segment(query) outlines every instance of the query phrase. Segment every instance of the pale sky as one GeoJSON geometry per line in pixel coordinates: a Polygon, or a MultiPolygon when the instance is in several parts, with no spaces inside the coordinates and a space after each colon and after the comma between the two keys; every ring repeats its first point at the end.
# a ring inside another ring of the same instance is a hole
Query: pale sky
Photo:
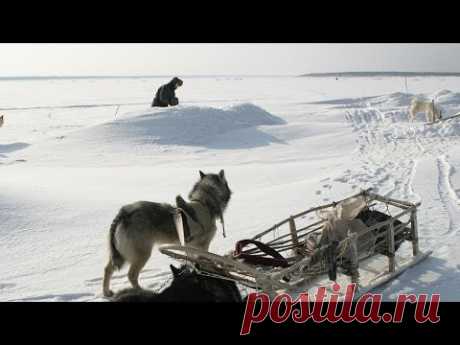
{"type": "Polygon", "coordinates": [[[289,75],[297,75],[307,73],[349,71],[409,71],[460,72],[460,44],[0,44],[0,76],[93,75],[289,75]]]}

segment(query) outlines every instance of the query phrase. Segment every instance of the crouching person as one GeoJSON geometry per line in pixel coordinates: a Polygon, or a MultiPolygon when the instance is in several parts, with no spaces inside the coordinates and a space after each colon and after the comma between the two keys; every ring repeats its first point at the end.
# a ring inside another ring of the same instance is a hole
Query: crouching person
{"type": "Polygon", "coordinates": [[[166,84],[161,86],[157,91],[152,103],[152,107],[162,107],[175,106],[179,104],[179,101],[175,94],[175,90],[179,87],[183,85],[183,81],[175,76],[170,82],[166,84]]]}

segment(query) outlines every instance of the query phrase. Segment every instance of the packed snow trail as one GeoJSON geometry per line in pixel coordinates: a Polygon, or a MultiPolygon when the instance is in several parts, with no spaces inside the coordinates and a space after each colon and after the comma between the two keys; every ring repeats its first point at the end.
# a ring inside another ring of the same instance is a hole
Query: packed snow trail
{"type": "MultiPolygon", "coordinates": [[[[455,170],[450,160],[448,152],[460,145],[460,131],[457,122],[453,121],[429,125],[419,121],[411,124],[407,118],[407,111],[402,107],[385,112],[367,104],[360,107],[347,109],[345,116],[356,134],[357,149],[355,158],[356,166],[347,170],[334,181],[350,184],[352,188],[372,188],[379,193],[393,198],[415,202],[422,201],[418,218],[421,248],[426,250],[432,249],[436,258],[423,265],[427,270],[439,257],[447,259],[457,243],[452,237],[458,238],[460,227],[460,199],[457,193],[460,189],[452,183],[451,177],[455,170]]],[[[383,290],[385,297],[395,297],[396,284],[403,287],[411,273],[408,273],[383,290]]],[[[439,287],[438,280],[431,276],[422,284],[424,292],[438,292],[439,287]],[[430,286],[430,278],[434,283],[430,286]]],[[[417,284],[405,286],[403,292],[421,292],[417,284]]],[[[447,289],[443,294],[444,298],[458,298],[456,294],[447,289]]],[[[419,274],[423,268],[418,267],[413,274],[419,274]]],[[[458,270],[459,266],[452,266],[458,270]]]]}

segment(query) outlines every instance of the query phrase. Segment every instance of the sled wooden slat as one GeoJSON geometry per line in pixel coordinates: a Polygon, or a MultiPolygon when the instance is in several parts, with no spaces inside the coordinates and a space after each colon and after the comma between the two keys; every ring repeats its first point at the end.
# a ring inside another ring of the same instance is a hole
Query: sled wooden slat
{"type": "MultiPolygon", "coordinates": [[[[369,194],[372,189],[373,188],[369,188],[367,189],[362,191],[356,194],[349,197],[336,202],[335,202],[320,206],[311,208],[307,210],[291,216],[294,219],[302,217],[310,213],[335,206],[338,203],[342,201],[360,196],[369,194]]],[[[255,236],[252,239],[256,240],[278,228],[282,226],[283,225],[288,223],[290,218],[287,218],[255,236]]]]}
{"type": "Polygon", "coordinates": [[[362,195],[366,195],[369,194],[372,189],[373,188],[370,188],[363,190],[360,192],[349,197],[343,199],[339,201],[316,207],[314,207],[306,211],[298,213],[292,217],[296,218],[301,217],[306,215],[306,214],[314,212],[323,209],[332,207],[336,205],[336,204],[345,200],[354,198],[362,195]]]}
{"type": "Polygon", "coordinates": [[[401,207],[405,208],[410,207],[415,207],[420,206],[421,203],[419,202],[414,204],[414,203],[407,202],[405,201],[401,201],[396,199],[385,197],[383,197],[377,194],[370,193],[370,196],[374,199],[397,207],[401,207]]]}
{"type": "Polygon", "coordinates": [[[388,237],[387,242],[388,247],[389,263],[389,272],[394,272],[395,270],[395,255],[394,228],[392,221],[389,225],[389,229],[387,232],[388,237]]]}
{"type": "Polygon", "coordinates": [[[415,209],[411,214],[411,232],[413,247],[413,255],[416,256],[419,254],[418,234],[417,223],[417,215],[415,209]]]}
{"type": "Polygon", "coordinates": [[[299,244],[299,242],[296,231],[296,227],[294,218],[291,216],[289,219],[289,227],[293,244],[294,246],[298,246],[299,244]]]}
{"type": "Polygon", "coordinates": [[[432,254],[432,250],[425,253],[421,253],[415,257],[411,260],[402,265],[392,273],[378,277],[368,285],[364,287],[360,287],[358,295],[356,293],[354,300],[357,300],[361,296],[380,287],[381,287],[402,274],[408,269],[416,265],[425,259],[432,254]]]}
{"type": "MultiPolygon", "coordinates": [[[[293,245],[290,239],[279,242],[271,241],[266,243],[271,245],[271,247],[279,252],[286,251],[300,246],[304,243],[299,242],[293,245]]],[[[410,225],[410,220],[399,225],[394,227],[394,234],[395,236],[406,230],[407,225],[410,225]]],[[[375,228],[370,228],[361,234],[360,233],[360,237],[362,237],[371,231],[377,228],[388,225],[393,221],[388,219],[388,221],[382,222],[375,225],[375,228]]],[[[245,253],[249,253],[255,255],[263,252],[256,248],[250,248],[245,251],[245,253]]],[[[301,235],[297,236],[298,240],[302,239],[310,234],[306,233],[301,235]]],[[[384,233],[376,236],[376,239],[388,236],[384,233]]],[[[321,230],[322,226],[315,229],[311,232],[321,230]]],[[[285,237],[290,234],[288,234],[282,236],[285,237]]]]}
{"type": "MultiPolygon", "coordinates": [[[[287,240],[279,241],[275,240],[267,242],[271,247],[275,248],[280,245],[287,244],[285,243],[289,243],[293,240],[291,239],[285,239],[287,240]]],[[[318,230],[322,229],[322,224],[321,226],[311,229],[311,231],[305,233],[300,235],[297,234],[297,238],[298,240],[309,235],[312,232],[318,231],[318,230]]],[[[288,236],[283,236],[283,238],[287,237],[288,236]]],[[[291,234],[286,234],[289,235],[291,234]]],[[[280,237],[281,239],[281,236],[280,237]]],[[[249,250],[248,251],[249,253],[249,250]]]]}
{"type": "MultiPolygon", "coordinates": [[[[310,233],[318,230],[322,228],[322,225],[318,227],[312,228],[312,227],[325,222],[321,220],[306,227],[296,230],[297,234],[297,237],[300,238],[306,236],[310,233]],[[305,231],[305,230],[309,229],[309,231],[304,233],[305,234],[300,234],[300,233],[305,231]]],[[[280,244],[291,241],[289,239],[285,241],[278,241],[281,239],[291,236],[291,234],[290,233],[279,236],[279,237],[273,240],[266,242],[266,244],[271,244],[269,245],[276,244],[280,244]]]]}

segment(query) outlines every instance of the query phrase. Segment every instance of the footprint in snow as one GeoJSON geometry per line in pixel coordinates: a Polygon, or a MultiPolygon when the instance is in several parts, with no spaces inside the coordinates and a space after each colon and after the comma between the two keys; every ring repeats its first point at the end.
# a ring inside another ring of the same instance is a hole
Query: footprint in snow
{"type": "Polygon", "coordinates": [[[16,284],[12,283],[0,283],[0,290],[11,288],[16,286],[16,284]]]}

